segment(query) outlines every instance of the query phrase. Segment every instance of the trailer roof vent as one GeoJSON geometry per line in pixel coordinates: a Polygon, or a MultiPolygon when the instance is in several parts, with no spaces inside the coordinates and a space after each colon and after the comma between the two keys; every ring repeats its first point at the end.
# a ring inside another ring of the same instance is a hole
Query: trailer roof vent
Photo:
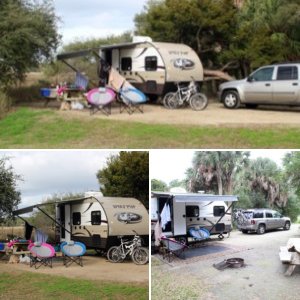
{"type": "Polygon", "coordinates": [[[87,191],[89,192],[85,192],[85,198],[92,197],[94,197],[98,199],[103,197],[103,196],[102,192],[98,191],[97,192],[95,191],[87,191]]]}
{"type": "Polygon", "coordinates": [[[133,36],[133,38],[132,42],[136,43],[143,42],[152,42],[152,38],[147,36],[133,36]]]}

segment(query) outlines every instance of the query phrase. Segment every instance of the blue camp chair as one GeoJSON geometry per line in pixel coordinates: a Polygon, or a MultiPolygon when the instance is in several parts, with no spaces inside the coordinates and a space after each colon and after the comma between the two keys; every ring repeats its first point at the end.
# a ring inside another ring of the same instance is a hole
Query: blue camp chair
{"type": "Polygon", "coordinates": [[[68,267],[72,264],[75,263],[83,267],[82,257],[85,253],[86,251],[86,247],[83,243],[79,242],[70,241],[68,242],[63,242],[60,247],[63,254],[63,262],[66,267],[68,267]]]}

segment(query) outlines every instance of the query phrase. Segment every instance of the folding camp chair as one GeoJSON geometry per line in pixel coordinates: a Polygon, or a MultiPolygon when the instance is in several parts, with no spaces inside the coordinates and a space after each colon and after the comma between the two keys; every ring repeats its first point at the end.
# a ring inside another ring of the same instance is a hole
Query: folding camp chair
{"type": "Polygon", "coordinates": [[[119,95],[120,109],[120,113],[124,112],[125,110],[130,115],[137,111],[144,113],[143,106],[144,104],[147,100],[145,95],[140,91],[135,88],[131,87],[127,88],[128,87],[123,87],[125,88],[120,89],[119,95]]]}
{"type": "Polygon", "coordinates": [[[68,267],[72,264],[75,263],[82,267],[83,267],[82,257],[85,253],[86,251],[86,247],[83,243],[71,241],[67,242],[63,242],[61,245],[61,250],[63,254],[63,262],[66,267],[68,267]]]}
{"type": "Polygon", "coordinates": [[[163,259],[168,258],[169,262],[171,262],[171,256],[174,255],[180,258],[184,259],[184,251],[189,247],[185,244],[165,237],[161,237],[161,240],[163,244],[163,249],[164,251],[163,255],[163,259]]]}
{"type": "Polygon", "coordinates": [[[30,252],[30,267],[34,266],[36,270],[42,266],[47,266],[51,268],[52,268],[52,259],[55,255],[55,251],[53,247],[49,244],[45,243],[36,242],[34,243],[29,245],[28,248],[30,252]]]}

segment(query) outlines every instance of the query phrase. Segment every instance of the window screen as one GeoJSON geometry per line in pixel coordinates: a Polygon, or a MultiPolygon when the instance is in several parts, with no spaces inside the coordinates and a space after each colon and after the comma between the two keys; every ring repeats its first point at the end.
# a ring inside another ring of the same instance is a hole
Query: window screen
{"type": "Polygon", "coordinates": [[[91,224],[94,225],[100,225],[101,223],[101,211],[92,211],[91,214],[91,224]]]}
{"type": "Polygon", "coordinates": [[[186,206],[186,216],[189,217],[199,217],[199,207],[197,206],[186,206]]]}
{"type": "Polygon", "coordinates": [[[81,213],[79,212],[74,212],[73,215],[73,225],[81,225],[81,213]]]}
{"type": "Polygon", "coordinates": [[[224,215],[225,213],[225,207],[223,206],[214,206],[213,210],[215,211],[213,212],[215,217],[224,215]]]}
{"type": "Polygon", "coordinates": [[[146,71],[156,71],[157,69],[157,57],[155,56],[147,56],[149,57],[145,57],[145,67],[146,71]]]}
{"type": "Polygon", "coordinates": [[[131,71],[132,69],[132,59],[129,57],[125,57],[121,59],[121,69],[124,71],[131,71]]]}
{"type": "Polygon", "coordinates": [[[277,80],[297,80],[298,78],[298,70],[296,66],[281,66],[283,67],[278,67],[278,69],[277,80]]]}

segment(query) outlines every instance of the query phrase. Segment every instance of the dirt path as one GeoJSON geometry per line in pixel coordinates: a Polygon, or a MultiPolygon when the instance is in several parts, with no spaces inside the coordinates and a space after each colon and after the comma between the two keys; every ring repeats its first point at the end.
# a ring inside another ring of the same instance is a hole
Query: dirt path
{"type": "MultiPolygon", "coordinates": [[[[239,299],[248,300],[280,299],[291,300],[299,299],[300,289],[299,283],[300,275],[300,266],[296,269],[291,277],[285,277],[284,273],[287,267],[280,262],[279,257],[279,247],[285,245],[290,237],[300,237],[299,225],[293,225],[290,231],[281,231],[271,232],[264,235],[249,234],[245,235],[239,232],[232,233],[229,239],[225,238],[224,242],[217,242],[213,245],[220,245],[228,250],[221,252],[192,259],[178,260],[170,264],[162,263],[153,267],[153,272],[163,272],[167,276],[182,276],[188,285],[190,281],[197,281],[200,286],[200,290],[198,299],[208,299],[219,300],[224,299],[241,300],[239,299]],[[244,259],[247,266],[240,269],[226,269],[218,272],[212,265],[232,257],[239,257],[244,259]],[[201,292],[205,294],[200,295],[201,292]]],[[[158,283],[157,288],[161,288],[158,283]]],[[[151,289],[155,289],[154,284],[151,289]]],[[[154,300],[159,298],[152,297],[154,300]]]]}
{"type": "Polygon", "coordinates": [[[234,110],[225,109],[222,104],[215,102],[210,102],[210,103],[206,110],[198,112],[193,111],[189,108],[183,108],[175,110],[170,110],[166,109],[160,105],[152,105],[148,104],[144,106],[144,113],[137,112],[129,116],[125,111],[120,115],[118,107],[114,107],[110,116],[108,117],[100,113],[90,116],[87,111],[61,111],[60,114],[67,118],[72,117],[77,117],[90,119],[95,118],[136,122],[151,124],[172,124],[193,125],[197,125],[201,126],[206,125],[233,127],[240,127],[273,126],[283,126],[288,125],[292,127],[298,127],[300,124],[300,108],[288,108],[279,107],[250,109],[242,108],[234,110]]]}
{"type": "Polygon", "coordinates": [[[36,270],[24,264],[9,264],[2,262],[0,264],[0,272],[23,271],[47,274],[64,276],[71,278],[78,278],[91,280],[120,282],[127,283],[137,283],[148,284],[149,272],[149,265],[138,266],[131,262],[117,263],[116,264],[108,262],[105,258],[99,257],[85,256],[83,259],[84,268],[74,264],[67,268],[63,266],[62,260],[54,260],[52,269],[44,267],[36,270]]]}

